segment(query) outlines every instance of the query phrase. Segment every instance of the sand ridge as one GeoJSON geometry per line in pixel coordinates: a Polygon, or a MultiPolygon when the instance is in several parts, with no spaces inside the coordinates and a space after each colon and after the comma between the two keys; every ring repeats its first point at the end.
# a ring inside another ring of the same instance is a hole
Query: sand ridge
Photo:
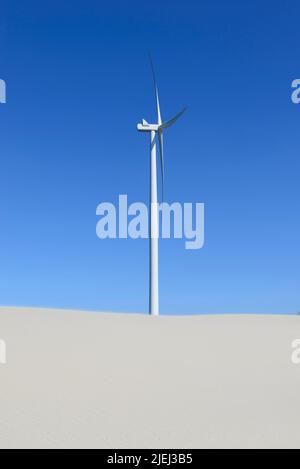
{"type": "Polygon", "coordinates": [[[96,313],[32,308],[0,308],[0,339],[5,341],[7,349],[7,364],[0,366],[0,448],[265,448],[300,448],[300,405],[299,400],[300,378],[300,366],[292,363],[292,342],[300,337],[300,318],[296,316],[269,316],[241,315],[172,317],[168,316],[155,318],[136,314],[96,313]]]}

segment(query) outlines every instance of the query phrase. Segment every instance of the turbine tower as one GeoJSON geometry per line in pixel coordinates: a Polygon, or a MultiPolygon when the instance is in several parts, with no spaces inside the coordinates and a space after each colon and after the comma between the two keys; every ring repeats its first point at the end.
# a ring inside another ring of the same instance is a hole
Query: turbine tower
{"type": "Polygon", "coordinates": [[[138,131],[143,132],[148,132],[150,135],[150,227],[149,231],[150,237],[150,253],[149,276],[149,311],[150,315],[159,316],[159,295],[158,248],[159,226],[159,212],[157,190],[157,167],[156,144],[156,137],[158,135],[162,184],[162,200],[164,196],[164,159],[163,136],[163,131],[173,125],[186,109],[184,109],[171,119],[162,123],[158,90],[153,64],[150,56],[150,60],[154,84],[157,116],[157,124],[150,124],[144,119],[137,126],[138,131]]]}

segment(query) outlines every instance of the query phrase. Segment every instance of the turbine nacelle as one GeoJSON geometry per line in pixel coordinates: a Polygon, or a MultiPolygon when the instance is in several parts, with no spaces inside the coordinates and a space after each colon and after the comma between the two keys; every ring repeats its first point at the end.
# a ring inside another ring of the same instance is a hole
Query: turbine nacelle
{"type": "Polygon", "coordinates": [[[143,118],[142,123],[141,123],[137,125],[137,130],[143,132],[149,132],[153,131],[157,132],[159,127],[159,125],[157,124],[150,124],[145,120],[143,118]]]}
{"type": "Polygon", "coordinates": [[[154,132],[160,131],[160,133],[165,129],[166,129],[172,126],[178,119],[186,110],[186,108],[184,108],[184,109],[171,119],[165,122],[159,123],[161,124],[150,124],[144,119],[143,118],[142,123],[137,125],[137,127],[138,131],[147,132],[152,131],[156,131],[154,132]]]}

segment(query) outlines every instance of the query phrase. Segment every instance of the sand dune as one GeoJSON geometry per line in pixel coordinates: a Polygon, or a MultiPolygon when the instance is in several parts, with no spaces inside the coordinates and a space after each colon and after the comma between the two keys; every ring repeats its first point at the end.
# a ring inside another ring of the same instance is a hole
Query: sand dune
{"type": "Polygon", "coordinates": [[[300,317],[284,316],[237,316],[151,317],[139,315],[92,313],[36,309],[0,308],[0,339],[5,340],[7,349],[7,365],[0,365],[0,448],[254,448],[300,448],[300,366],[291,363],[291,342],[300,336],[300,317]]]}

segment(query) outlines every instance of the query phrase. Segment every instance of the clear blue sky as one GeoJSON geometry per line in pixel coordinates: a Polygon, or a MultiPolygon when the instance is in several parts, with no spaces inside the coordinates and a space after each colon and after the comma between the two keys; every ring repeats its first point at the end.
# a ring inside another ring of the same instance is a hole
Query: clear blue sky
{"type": "Polygon", "coordinates": [[[7,0],[1,3],[0,28],[0,77],[7,81],[8,103],[0,106],[0,304],[74,308],[97,310],[148,312],[148,244],[146,240],[99,240],[96,236],[96,206],[103,201],[116,201],[119,194],[127,193],[131,202],[148,200],[149,174],[148,138],[135,130],[140,118],[154,119],[153,91],[147,53],[150,48],[154,58],[160,91],[163,117],[167,118],[186,105],[189,111],[168,133],[166,140],[166,197],[167,201],[202,202],[206,203],[206,245],[201,251],[186,251],[182,240],[165,240],[160,243],[161,312],[167,314],[248,312],[261,313],[292,313],[300,310],[300,230],[299,207],[300,147],[300,106],[291,103],[291,81],[300,77],[300,1],[153,1],[25,1],[7,0]]]}

